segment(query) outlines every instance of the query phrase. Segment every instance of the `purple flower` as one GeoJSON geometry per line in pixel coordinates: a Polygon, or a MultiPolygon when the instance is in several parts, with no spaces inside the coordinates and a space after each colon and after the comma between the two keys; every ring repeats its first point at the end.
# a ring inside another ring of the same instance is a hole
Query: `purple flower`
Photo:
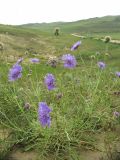
{"type": "Polygon", "coordinates": [[[120,72],[116,72],[116,77],[117,75],[120,79],[120,72]]]}
{"type": "Polygon", "coordinates": [[[105,64],[105,63],[100,61],[100,62],[97,63],[99,67],[99,68],[104,69],[106,65],[105,64]]]}
{"type": "Polygon", "coordinates": [[[33,63],[39,63],[41,61],[37,58],[32,58],[29,60],[33,63]]]}
{"type": "Polygon", "coordinates": [[[39,121],[43,127],[47,126],[50,127],[51,121],[50,115],[51,109],[50,110],[49,106],[47,106],[46,102],[40,102],[39,104],[38,113],[38,117],[39,121]]]}
{"type": "Polygon", "coordinates": [[[120,113],[116,111],[113,113],[116,118],[118,118],[120,115],[120,113]]]}
{"type": "Polygon", "coordinates": [[[22,69],[22,67],[20,65],[16,64],[10,69],[9,73],[8,78],[9,76],[9,81],[14,81],[20,78],[21,78],[22,74],[21,75],[22,69]]]}
{"type": "Polygon", "coordinates": [[[75,57],[74,56],[70,54],[67,54],[62,56],[62,60],[64,61],[64,67],[69,68],[74,68],[75,67],[77,63],[75,57]]]}
{"type": "Polygon", "coordinates": [[[44,82],[45,84],[48,89],[49,90],[53,90],[55,87],[55,79],[53,75],[48,73],[45,77],[44,80],[44,82]]]}
{"type": "Polygon", "coordinates": [[[74,51],[75,50],[80,46],[81,42],[82,41],[78,41],[71,47],[71,51],[74,51]]]}

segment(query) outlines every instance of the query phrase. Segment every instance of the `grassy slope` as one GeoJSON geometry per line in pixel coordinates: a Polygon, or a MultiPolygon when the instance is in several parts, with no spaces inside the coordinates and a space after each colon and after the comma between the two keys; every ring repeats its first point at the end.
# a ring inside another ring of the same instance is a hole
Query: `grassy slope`
{"type": "MultiPolygon", "coordinates": [[[[106,50],[106,44],[103,42],[99,40],[95,40],[91,38],[88,37],[87,39],[81,39],[77,37],[75,37],[67,33],[63,33],[58,37],[54,37],[53,33],[47,32],[42,32],[41,30],[28,28],[24,28],[9,26],[0,26],[0,42],[2,42],[4,46],[4,49],[3,54],[6,58],[7,55],[9,60],[9,57],[14,56],[16,61],[17,57],[24,56],[25,56],[25,54],[28,50],[28,49],[32,48],[32,51],[27,55],[30,57],[38,56],[40,58],[51,55],[59,56],[66,52],[67,53],[71,52],[70,51],[69,47],[70,48],[73,43],[78,40],[82,40],[82,44],[80,49],[79,51],[75,51],[75,53],[79,58],[79,55],[82,55],[85,59],[89,59],[91,55],[95,55],[96,57],[96,53],[98,50],[101,54],[105,54],[106,50]],[[33,54],[35,52],[38,54],[33,54]]],[[[119,65],[119,55],[120,45],[114,44],[110,44],[108,45],[109,49],[109,55],[108,59],[113,63],[116,63],[116,65],[119,65]],[[113,61],[113,59],[115,60],[117,61],[113,61]]],[[[119,33],[115,34],[118,35],[118,34],[119,33]]]]}
{"type": "Polygon", "coordinates": [[[54,28],[56,27],[60,27],[61,33],[78,33],[83,35],[101,37],[107,35],[111,35],[113,39],[120,39],[120,16],[104,16],[106,17],[97,18],[99,17],[89,19],[72,22],[60,22],[48,23],[44,23],[38,24],[40,23],[27,24],[19,26],[10,26],[0,25],[0,32],[3,33],[9,32],[9,33],[17,35],[19,34],[25,36],[29,37],[29,35],[35,36],[34,35],[41,31],[45,33],[46,32],[48,32],[50,34],[54,32],[54,28]],[[14,32],[13,30],[14,28],[14,32]]]}
{"type": "Polygon", "coordinates": [[[96,18],[98,17],[89,19],[86,20],[82,20],[73,22],[62,22],[50,23],[34,24],[27,24],[22,26],[22,27],[33,28],[39,29],[42,30],[50,31],[52,32],[55,27],[60,27],[60,28],[62,32],[75,33],[73,32],[82,33],[86,33],[84,34],[89,33],[87,34],[94,33],[98,33],[102,32],[107,33],[112,32],[110,33],[116,32],[120,32],[120,16],[104,16],[106,17],[96,18]]]}
{"type": "MultiPolygon", "coordinates": [[[[34,148],[41,150],[41,153],[45,153],[48,151],[55,153],[58,159],[60,149],[61,150],[71,152],[71,146],[81,147],[80,143],[84,142],[83,146],[87,148],[88,147],[94,148],[95,140],[93,135],[97,132],[101,132],[105,130],[110,130],[115,127],[118,122],[116,119],[114,122],[112,115],[114,110],[120,111],[119,104],[119,100],[117,96],[112,94],[115,91],[119,91],[120,82],[118,78],[113,74],[120,69],[119,57],[120,45],[114,44],[109,44],[109,56],[105,55],[106,44],[101,41],[90,38],[82,39],[82,44],[78,50],[71,52],[70,48],[73,43],[80,39],[63,32],[59,37],[55,37],[50,31],[44,32],[38,29],[24,28],[9,26],[0,26],[0,32],[1,42],[5,45],[5,49],[0,57],[2,59],[0,65],[0,72],[1,79],[0,92],[1,122],[5,124],[11,131],[11,135],[5,142],[1,141],[4,147],[2,151],[6,153],[8,148],[17,143],[27,150],[34,148]],[[45,65],[45,58],[46,54],[59,56],[66,53],[71,53],[76,56],[78,63],[78,67],[72,70],[63,69],[62,65],[58,65],[58,67],[54,68],[45,65]],[[42,100],[47,101],[47,102],[53,110],[52,115],[52,127],[49,129],[42,129],[37,120],[37,116],[38,102],[42,100]],[[25,59],[22,64],[23,68],[23,74],[22,78],[13,84],[8,82],[8,73],[9,69],[17,60],[18,56],[23,56],[25,59]],[[43,84],[43,79],[47,72],[54,74],[56,78],[57,88],[55,91],[48,93],[43,84]],[[98,69],[96,63],[100,60],[106,61],[107,65],[106,70],[102,72],[98,69]],[[41,58],[41,63],[37,65],[33,65],[28,62],[29,58],[34,56],[41,58]],[[37,56],[31,53],[25,56],[26,48],[32,47],[38,52],[37,56]],[[31,104],[31,110],[27,112],[22,108],[27,101],[31,104]],[[63,97],[60,101],[56,100],[56,95],[59,93],[63,93],[63,97]],[[7,59],[5,53],[9,56],[15,55],[16,59],[7,59]],[[29,70],[32,70],[32,75],[28,78],[29,70]],[[91,58],[91,54],[95,56],[95,60],[91,58]],[[97,50],[102,54],[96,55],[97,50]],[[47,150],[43,149],[47,147],[47,150]],[[5,58],[7,63],[5,62],[5,58]]],[[[63,151],[62,153],[64,158],[63,151]]]]}

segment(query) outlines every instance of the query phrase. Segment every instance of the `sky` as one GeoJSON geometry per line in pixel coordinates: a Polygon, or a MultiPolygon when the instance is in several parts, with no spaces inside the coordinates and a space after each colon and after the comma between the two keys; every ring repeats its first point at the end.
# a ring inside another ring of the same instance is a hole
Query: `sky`
{"type": "Polygon", "coordinates": [[[59,21],[64,21],[68,22],[73,21],[90,18],[96,17],[100,17],[108,15],[120,15],[120,0],[0,0],[0,24],[10,24],[14,25],[30,23],[54,22],[59,21]]]}

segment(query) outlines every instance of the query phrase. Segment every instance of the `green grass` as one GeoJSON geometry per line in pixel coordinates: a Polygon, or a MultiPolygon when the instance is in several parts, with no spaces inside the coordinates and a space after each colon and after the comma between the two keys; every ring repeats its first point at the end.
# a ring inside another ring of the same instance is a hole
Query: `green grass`
{"type": "MultiPolygon", "coordinates": [[[[120,122],[118,117],[118,119],[113,116],[113,112],[116,111],[120,112],[120,105],[119,95],[114,94],[114,92],[119,92],[120,84],[120,79],[115,76],[115,72],[120,70],[119,56],[120,45],[114,44],[108,44],[108,55],[106,55],[106,44],[103,42],[89,37],[84,40],[66,33],[62,33],[59,37],[55,37],[53,33],[32,29],[24,29],[11,27],[7,26],[8,30],[7,35],[3,33],[3,29],[1,32],[1,41],[4,45],[4,50],[0,54],[0,98],[0,129],[7,129],[9,136],[0,140],[2,147],[1,155],[2,159],[14,148],[21,148],[25,151],[32,150],[36,150],[40,155],[45,157],[52,154],[59,159],[65,157],[77,157],[77,150],[82,148],[95,150],[96,140],[95,135],[104,133],[106,131],[109,136],[109,132],[116,129],[120,122]],[[59,63],[55,69],[45,63],[48,59],[47,55],[53,55],[58,57],[67,53],[74,54],[77,60],[77,67],[74,69],[65,69],[62,63],[59,63]],[[51,115],[52,123],[50,128],[42,128],[42,127],[38,120],[38,103],[45,100],[52,110],[51,115]],[[8,82],[8,73],[13,64],[15,64],[19,56],[25,57],[22,64],[23,70],[22,78],[14,82],[8,82]],[[44,78],[47,73],[52,73],[56,79],[56,89],[52,91],[48,91],[44,84],[44,78]],[[81,45],[76,51],[72,52],[70,50],[71,45],[78,40],[82,41],[81,45]],[[41,60],[40,64],[31,64],[28,59],[33,57],[37,57],[41,60]],[[105,70],[100,70],[97,65],[97,61],[103,61],[107,64],[105,70]],[[25,103],[30,103],[30,110],[25,110],[24,107],[25,103]],[[57,94],[62,94],[61,99],[57,99],[57,94]],[[32,51],[29,51],[25,48],[29,48],[32,47],[32,51]],[[37,52],[37,54],[33,53],[33,50],[37,52]],[[97,52],[101,53],[98,55],[95,53],[97,52]],[[30,70],[32,70],[31,76],[30,74],[30,70]],[[27,55],[24,53],[28,51],[27,55]]],[[[118,137],[113,139],[118,142],[118,137]]]]}

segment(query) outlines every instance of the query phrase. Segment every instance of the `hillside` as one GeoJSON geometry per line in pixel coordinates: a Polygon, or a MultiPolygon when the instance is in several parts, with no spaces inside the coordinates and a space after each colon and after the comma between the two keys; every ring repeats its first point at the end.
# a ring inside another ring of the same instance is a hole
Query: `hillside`
{"type": "Polygon", "coordinates": [[[62,34],[70,33],[68,34],[75,33],[82,34],[82,35],[99,38],[103,37],[107,35],[111,36],[113,40],[114,39],[120,39],[120,16],[104,16],[106,17],[102,17],[98,18],[98,17],[82,20],[77,21],[73,22],[62,22],[44,23],[31,23],[20,25],[15,26],[9,25],[4,25],[0,24],[0,33],[6,34],[8,33],[11,35],[21,36],[29,38],[30,37],[35,37],[35,36],[40,34],[49,35],[53,34],[55,26],[60,28],[61,35],[62,34]]]}
{"type": "Polygon", "coordinates": [[[20,26],[0,25],[0,149],[0,160],[42,160],[57,160],[59,159],[68,160],[72,159],[77,160],[79,159],[84,160],[99,160],[120,160],[120,133],[120,96],[120,78],[119,74],[120,70],[120,44],[116,43],[106,43],[96,36],[112,36],[112,40],[117,38],[120,39],[120,32],[119,25],[120,16],[110,16],[108,17],[96,18],[74,22],[58,22],[47,24],[28,24],[20,26]],[[60,36],[55,36],[53,31],[55,26],[60,27],[60,36]],[[81,42],[80,46],[71,50],[79,40],[81,42]],[[41,120],[41,116],[47,122],[44,126],[41,120]],[[42,108],[40,112],[41,104],[44,106],[42,108]],[[78,36],[73,36],[75,32],[78,36]],[[80,35],[85,35],[84,38],[80,35]]]}
{"type": "Polygon", "coordinates": [[[96,32],[100,33],[98,32],[120,32],[120,16],[107,16],[103,17],[97,18],[99,17],[97,17],[84,20],[77,21],[73,22],[61,22],[45,23],[39,23],[25,24],[20,26],[20,27],[38,29],[46,31],[53,31],[54,27],[61,27],[59,28],[63,31],[62,32],[74,33],[72,32],[82,32],[82,33],[86,32],[90,33],[89,32],[97,33],[96,32]]]}

